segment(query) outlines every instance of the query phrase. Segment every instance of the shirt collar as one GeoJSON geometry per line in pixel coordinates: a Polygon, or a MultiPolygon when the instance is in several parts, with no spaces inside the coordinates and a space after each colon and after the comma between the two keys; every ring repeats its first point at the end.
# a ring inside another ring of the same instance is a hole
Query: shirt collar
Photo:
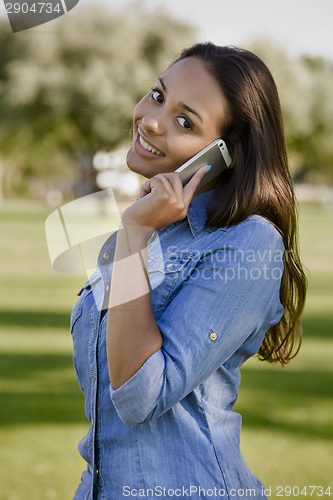
{"type": "Polygon", "coordinates": [[[214,200],[213,194],[215,189],[211,189],[201,194],[193,197],[188,208],[187,217],[190,228],[192,233],[194,237],[198,236],[204,229],[207,218],[207,210],[210,200],[214,200]]]}

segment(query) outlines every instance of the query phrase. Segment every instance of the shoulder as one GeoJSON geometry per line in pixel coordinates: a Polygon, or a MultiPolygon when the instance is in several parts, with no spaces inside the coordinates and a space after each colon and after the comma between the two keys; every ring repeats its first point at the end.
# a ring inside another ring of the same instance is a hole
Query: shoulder
{"type": "Polygon", "coordinates": [[[259,215],[251,215],[243,221],[234,225],[221,228],[218,228],[211,233],[211,242],[213,246],[226,246],[240,248],[242,247],[255,249],[257,248],[274,247],[283,251],[284,247],[282,235],[276,227],[267,219],[259,215]]]}

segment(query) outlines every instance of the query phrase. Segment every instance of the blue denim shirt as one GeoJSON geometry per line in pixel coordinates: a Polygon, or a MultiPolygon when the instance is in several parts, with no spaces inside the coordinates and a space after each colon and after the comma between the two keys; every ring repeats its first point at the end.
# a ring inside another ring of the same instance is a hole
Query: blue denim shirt
{"type": "Polygon", "coordinates": [[[283,267],[283,242],[279,233],[270,222],[259,216],[251,216],[241,223],[229,227],[205,229],[206,209],[213,190],[192,198],[187,217],[154,233],[148,245],[148,268],[153,312],[163,338],[163,344],[126,383],[116,390],[110,384],[106,351],[106,315],[100,315],[110,284],[116,239],[116,232],[104,243],[99,256],[97,269],[79,293],[80,297],[72,312],[71,326],[74,348],[74,363],[79,384],[85,396],[85,411],[90,423],[89,432],[79,443],[79,451],[88,465],[74,498],[78,500],[88,499],[157,498],[227,499],[232,498],[265,498],[261,482],[251,473],[240,451],[241,416],[232,410],[237,398],[240,381],[240,366],[251,356],[257,352],[268,329],[280,320],[283,313],[279,292],[283,267]]]}

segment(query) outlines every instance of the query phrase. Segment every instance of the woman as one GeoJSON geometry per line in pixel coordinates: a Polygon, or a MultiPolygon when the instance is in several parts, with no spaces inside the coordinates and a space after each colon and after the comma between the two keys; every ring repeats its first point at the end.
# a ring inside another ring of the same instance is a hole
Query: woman
{"type": "Polygon", "coordinates": [[[137,201],[124,211],[119,231],[107,240],[100,252],[97,270],[79,293],[80,298],[73,310],[71,324],[74,346],[74,361],[80,385],[86,397],[85,409],[91,427],[78,446],[88,465],[74,499],[119,499],[124,497],[205,498],[265,498],[264,488],[245,463],[239,448],[241,416],[231,410],[237,398],[240,379],[239,367],[251,356],[259,352],[259,359],[286,364],[299,349],[301,329],[299,322],[305,299],[306,281],[298,255],[296,237],[295,199],[287,162],[278,94],[271,74],[260,59],[248,51],[210,44],[197,44],[185,51],[157,81],[154,87],[136,106],[133,119],[134,139],[127,156],[128,168],[148,178],[141,188],[137,201]],[[222,137],[233,159],[233,165],[203,187],[196,190],[209,167],[202,167],[184,187],[175,169],[215,139],[222,137]]]}

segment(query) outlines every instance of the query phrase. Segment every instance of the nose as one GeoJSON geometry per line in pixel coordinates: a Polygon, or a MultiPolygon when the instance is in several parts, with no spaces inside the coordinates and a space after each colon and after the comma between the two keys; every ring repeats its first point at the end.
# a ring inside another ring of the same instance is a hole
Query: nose
{"type": "Polygon", "coordinates": [[[141,124],[144,131],[148,133],[152,133],[156,135],[161,135],[163,132],[163,128],[162,117],[156,113],[152,113],[146,115],[142,117],[141,124]]]}

